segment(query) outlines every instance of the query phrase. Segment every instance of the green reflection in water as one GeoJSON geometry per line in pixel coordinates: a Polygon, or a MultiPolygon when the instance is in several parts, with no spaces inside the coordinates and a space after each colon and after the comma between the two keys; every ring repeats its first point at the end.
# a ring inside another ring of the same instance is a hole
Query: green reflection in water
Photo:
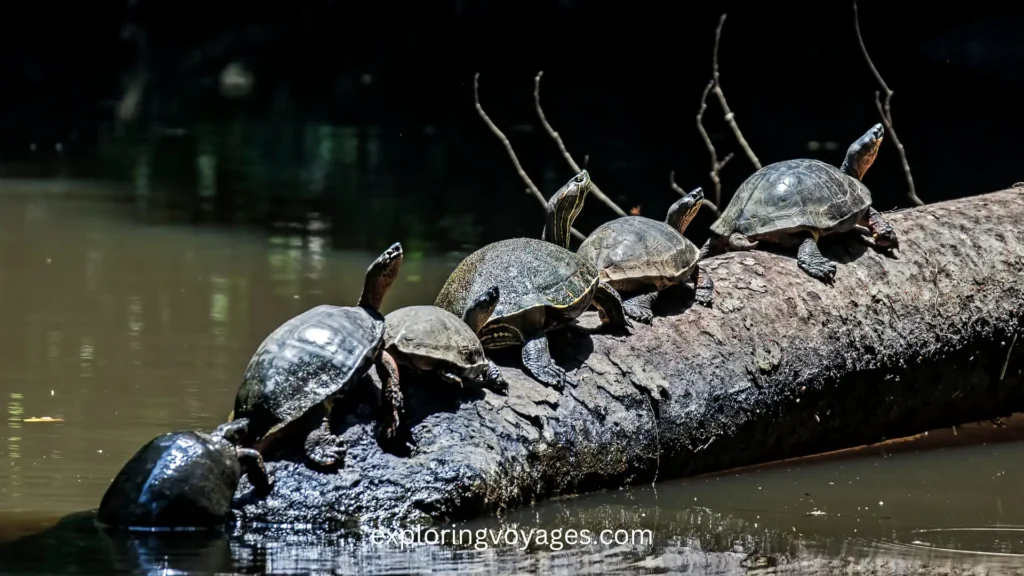
{"type": "Polygon", "coordinates": [[[80,340],[79,353],[79,376],[83,378],[91,378],[93,375],[94,361],[94,346],[91,337],[87,336],[82,336],[80,340]]]}
{"type": "MultiPolygon", "coordinates": [[[[11,488],[22,486],[22,479],[20,475],[21,469],[20,463],[22,437],[11,432],[7,439],[7,446],[9,465],[5,471],[8,476],[8,483],[11,488]]],[[[23,397],[22,393],[11,392],[9,396],[8,411],[8,428],[14,430],[21,430],[24,410],[22,402],[23,397]]],[[[12,490],[10,497],[19,497],[20,493],[12,490]]]]}

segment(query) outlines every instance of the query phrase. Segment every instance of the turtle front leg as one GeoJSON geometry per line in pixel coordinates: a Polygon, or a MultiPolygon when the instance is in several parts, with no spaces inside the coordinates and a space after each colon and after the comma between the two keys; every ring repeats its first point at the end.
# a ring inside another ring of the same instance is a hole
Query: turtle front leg
{"type": "Polygon", "coordinates": [[[403,407],[404,399],[399,383],[399,371],[398,366],[392,356],[385,351],[382,351],[375,362],[375,368],[381,383],[381,432],[386,439],[392,439],[396,434],[399,422],[399,415],[403,407]]]}
{"type": "Polygon", "coordinates": [[[575,384],[568,376],[564,370],[555,364],[550,354],[548,340],[545,334],[541,334],[523,344],[521,355],[524,366],[531,375],[542,383],[556,390],[562,390],[566,383],[575,384]]]}
{"type": "Polygon", "coordinates": [[[709,274],[699,266],[695,266],[691,275],[691,279],[693,283],[695,293],[694,300],[698,303],[704,306],[711,306],[713,301],[714,287],[713,280],[709,274]]]}
{"type": "Polygon", "coordinates": [[[331,468],[342,464],[347,453],[347,444],[341,437],[332,433],[329,424],[331,408],[333,403],[333,398],[324,401],[327,410],[319,427],[308,434],[304,443],[304,451],[307,459],[316,466],[323,468],[331,468]]]}
{"type": "Polygon", "coordinates": [[[236,448],[236,454],[249,481],[253,486],[258,494],[264,495],[270,492],[271,486],[271,482],[268,474],[266,470],[262,456],[257,450],[249,448],[236,448]]]}
{"type": "Polygon", "coordinates": [[[817,244],[817,235],[815,234],[803,240],[798,249],[797,258],[798,266],[810,276],[827,283],[831,282],[834,278],[836,271],[836,264],[822,255],[817,244]]]}
{"type": "Polygon", "coordinates": [[[733,232],[728,239],[728,245],[731,250],[736,251],[746,251],[751,250],[757,247],[759,243],[758,241],[752,241],[746,236],[738,232],[733,232]]]}
{"type": "Polygon", "coordinates": [[[873,208],[869,207],[868,211],[865,216],[859,223],[869,229],[876,245],[883,248],[894,249],[899,247],[899,241],[894,229],[882,216],[878,211],[873,208]]]}
{"type": "Polygon", "coordinates": [[[442,380],[450,384],[455,385],[461,388],[464,386],[463,381],[459,376],[449,371],[440,371],[439,376],[442,380]]]}
{"type": "Polygon", "coordinates": [[[593,305],[598,309],[599,315],[602,323],[616,329],[627,329],[629,324],[621,297],[617,291],[611,286],[603,282],[599,282],[593,301],[593,305]]]}
{"type": "Polygon", "coordinates": [[[710,237],[704,243],[699,252],[698,261],[724,253],[728,250],[729,246],[728,238],[723,237],[712,233],[710,237]]]}
{"type": "Polygon", "coordinates": [[[636,295],[626,299],[623,303],[623,307],[626,315],[633,320],[646,324],[651,324],[653,320],[654,315],[652,307],[658,295],[657,291],[636,295]]]}
{"type": "Polygon", "coordinates": [[[499,368],[492,361],[488,360],[488,369],[478,378],[481,385],[497,393],[507,394],[508,388],[508,384],[499,368]]]}

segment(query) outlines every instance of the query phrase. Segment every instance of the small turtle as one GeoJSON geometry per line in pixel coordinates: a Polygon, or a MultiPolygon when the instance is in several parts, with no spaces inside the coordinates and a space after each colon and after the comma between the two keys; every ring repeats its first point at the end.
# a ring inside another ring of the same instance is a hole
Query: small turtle
{"type": "Polygon", "coordinates": [[[572,379],[551,358],[546,333],[571,323],[593,303],[598,308],[603,324],[618,328],[629,327],[620,296],[610,285],[601,282],[596,267],[569,249],[571,225],[578,214],[591,187],[590,175],[584,170],[568,181],[548,202],[546,223],[541,240],[530,238],[512,238],[486,245],[466,257],[454,270],[438,294],[435,305],[461,317],[491,287],[497,286],[501,295],[491,317],[476,331],[485,350],[522,345],[522,361],[527,371],[540,382],[559,390],[572,379]]]}
{"type": "Polygon", "coordinates": [[[601,280],[610,284],[623,296],[625,313],[634,320],[650,324],[653,318],[652,306],[661,290],[692,280],[695,292],[695,300],[704,305],[711,305],[714,287],[712,278],[698,266],[699,248],[682,235],[686,227],[699,210],[704,198],[702,189],[698,187],[672,205],[664,222],[640,216],[625,216],[604,223],[586,238],[578,250],[579,254],[594,265],[600,272],[601,280]]]}
{"type": "Polygon", "coordinates": [[[247,432],[248,420],[242,418],[219,426],[211,433],[186,431],[163,434],[146,443],[122,468],[104,494],[97,513],[97,521],[108,526],[146,529],[163,528],[201,528],[221,525],[225,522],[242,472],[246,473],[251,484],[263,494],[269,490],[270,484],[261,455],[256,450],[236,446],[247,432]]]}
{"type": "Polygon", "coordinates": [[[386,324],[385,349],[399,364],[409,366],[421,371],[435,371],[444,380],[461,386],[465,378],[499,392],[507,390],[507,384],[497,366],[487,358],[477,333],[486,323],[499,301],[499,287],[492,286],[473,302],[465,311],[462,319],[444,309],[430,305],[409,306],[395,310],[385,317],[386,324]]]}
{"type": "MultiPolygon", "coordinates": [[[[330,432],[329,417],[335,399],[340,397],[367,373],[371,365],[376,363],[378,371],[387,368],[386,364],[393,361],[382,351],[385,323],[379,309],[384,297],[397,276],[403,257],[402,245],[396,242],[371,264],[367,271],[363,290],[356,307],[344,307],[325,305],[317,306],[285,322],[263,341],[250,361],[235,400],[233,416],[252,421],[246,445],[255,445],[262,453],[280,437],[298,433],[304,436],[305,455],[310,462],[321,467],[330,467],[341,463],[347,451],[344,441],[330,432]]],[[[396,411],[389,405],[395,397],[397,382],[382,382],[383,427],[393,426],[389,419],[396,411]]]]}
{"type": "Polygon", "coordinates": [[[739,187],[722,215],[711,227],[713,235],[701,249],[701,259],[728,250],[751,250],[763,241],[792,248],[798,246],[797,257],[798,266],[812,277],[829,283],[835,277],[836,265],[820,253],[816,242],[821,236],[850,231],[860,224],[869,230],[877,246],[884,248],[898,248],[898,239],[892,226],[871,205],[873,196],[861,180],[874,161],[884,136],[884,126],[876,124],[848,148],[845,160],[839,168],[814,159],[794,159],[765,166],[746,179],[739,187]]]}

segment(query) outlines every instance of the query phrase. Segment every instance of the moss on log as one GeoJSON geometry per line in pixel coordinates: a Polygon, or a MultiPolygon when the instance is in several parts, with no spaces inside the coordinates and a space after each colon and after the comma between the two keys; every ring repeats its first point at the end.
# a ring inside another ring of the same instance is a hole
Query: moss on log
{"type": "Polygon", "coordinates": [[[887,214],[902,242],[896,256],[880,255],[855,237],[823,243],[822,252],[840,263],[834,285],[827,286],[802,274],[792,256],[758,251],[725,254],[705,262],[717,285],[714,308],[693,307],[686,291],[649,326],[637,325],[628,337],[565,330],[552,339],[552,354],[581,383],[558,394],[533,380],[507,361],[502,369],[510,383],[509,396],[467,390],[461,396],[438,394],[438,387],[414,386],[408,393],[414,447],[406,456],[384,452],[376,441],[368,407],[347,415],[339,425],[352,445],[344,468],[333,474],[319,473],[285,460],[268,464],[277,484],[268,498],[250,501],[243,481],[235,513],[239,522],[381,524],[465,519],[561,495],[620,487],[855,446],[956,424],[1002,416],[1024,409],[1024,341],[1014,344],[1024,309],[1024,189],[1014,189],[887,214]]]}

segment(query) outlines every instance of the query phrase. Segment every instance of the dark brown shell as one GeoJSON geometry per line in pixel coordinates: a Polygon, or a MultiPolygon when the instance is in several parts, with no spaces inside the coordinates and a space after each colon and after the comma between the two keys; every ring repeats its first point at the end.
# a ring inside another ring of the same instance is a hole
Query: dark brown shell
{"type": "Polygon", "coordinates": [[[814,229],[826,232],[841,232],[852,228],[858,218],[872,203],[871,193],[863,183],[831,165],[812,159],[794,159],[765,166],[746,179],[739,187],[720,218],[711,227],[712,232],[725,237],[736,231],[746,236],[803,229],[814,229]]]}
{"type": "Polygon", "coordinates": [[[486,371],[489,365],[479,338],[463,320],[446,310],[430,305],[418,305],[398,309],[386,315],[385,349],[397,351],[396,358],[404,357],[420,368],[425,369],[436,366],[444,366],[459,375],[473,378],[486,371]]]}
{"type": "Polygon", "coordinates": [[[263,341],[249,362],[234,404],[234,419],[250,418],[250,434],[261,437],[297,419],[332,395],[339,394],[368,371],[383,344],[385,325],[383,317],[369,308],[322,305],[313,308],[285,322],[263,341]]]}
{"type": "Polygon", "coordinates": [[[660,290],[668,286],[683,282],[690,276],[699,256],[699,248],[665,222],[639,216],[625,216],[604,223],[586,238],[577,253],[596,266],[603,281],[607,281],[618,290],[631,291],[652,287],[660,290]]]}

